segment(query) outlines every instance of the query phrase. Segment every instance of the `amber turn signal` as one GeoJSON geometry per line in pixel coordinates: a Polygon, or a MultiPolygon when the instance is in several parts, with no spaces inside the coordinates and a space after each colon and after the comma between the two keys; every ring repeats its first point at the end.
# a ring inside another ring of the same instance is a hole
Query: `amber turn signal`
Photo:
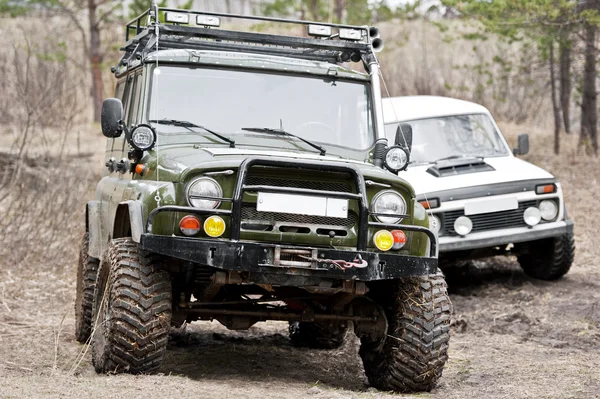
{"type": "Polygon", "coordinates": [[[422,200],[418,202],[426,209],[432,209],[437,208],[440,206],[440,202],[438,198],[432,198],[434,199],[422,200]]]}
{"type": "Polygon", "coordinates": [[[147,175],[149,171],[149,168],[145,165],[141,164],[137,164],[135,167],[135,171],[138,175],[143,176],[147,175]]]}
{"type": "Polygon", "coordinates": [[[407,241],[407,237],[405,233],[401,230],[393,230],[391,231],[394,241],[394,243],[392,247],[393,250],[398,250],[402,248],[403,248],[407,241]]]}
{"type": "Polygon", "coordinates": [[[197,234],[200,230],[201,226],[200,222],[198,218],[194,216],[189,215],[182,218],[180,222],[180,229],[183,234],[187,236],[192,236],[197,234]]]}
{"type": "Polygon", "coordinates": [[[537,194],[547,194],[556,192],[556,185],[552,183],[553,184],[539,185],[538,187],[537,185],[535,190],[537,194]]]}

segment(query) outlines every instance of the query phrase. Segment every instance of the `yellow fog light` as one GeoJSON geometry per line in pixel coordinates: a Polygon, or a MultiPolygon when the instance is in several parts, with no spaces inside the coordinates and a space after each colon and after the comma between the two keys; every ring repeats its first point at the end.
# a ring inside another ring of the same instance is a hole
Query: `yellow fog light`
{"type": "Polygon", "coordinates": [[[382,251],[388,251],[393,247],[394,243],[394,239],[392,233],[386,230],[381,230],[376,232],[373,238],[374,243],[377,248],[382,251]]]}
{"type": "Polygon", "coordinates": [[[217,216],[210,216],[205,220],[204,225],[204,230],[207,235],[215,238],[220,237],[224,233],[225,229],[225,222],[221,217],[217,216]]]}

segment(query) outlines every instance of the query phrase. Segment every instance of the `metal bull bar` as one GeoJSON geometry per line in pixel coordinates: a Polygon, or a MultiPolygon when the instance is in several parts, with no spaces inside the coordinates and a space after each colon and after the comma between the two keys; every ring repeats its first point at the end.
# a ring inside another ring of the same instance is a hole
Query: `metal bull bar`
{"type": "MultiPolygon", "coordinates": [[[[429,239],[431,256],[437,256],[437,239],[433,232],[424,227],[418,226],[373,222],[369,222],[369,215],[377,216],[376,212],[370,214],[365,181],[361,172],[352,165],[343,165],[338,163],[322,161],[316,162],[310,161],[264,158],[247,158],[240,165],[232,198],[222,198],[197,196],[201,199],[205,199],[232,202],[232,210],[214,209],[207,210],[184,206],[165,206],[156,208],[149,213],[145,231],[152,235],[152,225],[157,214],[163,212],[182,212],[199,215],[222,215],[231,217],[231,240],[240,241],[241,225],[242,201],[244,193],[248,191],[256,192],[258,191],[275,193],[298,194],[338,198],[358,201],[359,210],[357,242],[356,246],[358,251],[367,251],[368,231],[369,227],[401,230],[426,234],[429,239]],[[289,187],[282,187],[262,185],[246,185],[249,169],[254,166],[260,166],[304,169],[319,172],[337,172],[348,173],[353,177],[358,193],[347,193],[289,187]]],[[[406,218],[410,215],[391,215],[406,218]]]]}

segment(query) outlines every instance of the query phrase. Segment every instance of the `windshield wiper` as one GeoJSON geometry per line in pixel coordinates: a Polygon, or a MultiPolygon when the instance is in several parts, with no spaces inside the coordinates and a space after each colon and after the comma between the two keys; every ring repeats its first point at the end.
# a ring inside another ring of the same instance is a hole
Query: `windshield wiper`
{"type": "Polygon", "coordinates": [[[457,159],[466,159],[473,158],[482,160],[485,158],[481,156],[467,155],[453,155],[451,156],[450,156],[438,159],[433,162],[436,163],[437,163],[441,161],[457,159]]]}
{"type": "Polygon", "coordinates": [[[186,121],[177,120],[171,119],[162,119],[160,120],[149,120],[149,122],[159,124],[174,126],[183,127],[189,130],[193,131],[192,128],[201,129],[219,138],[224,141],[229,143],[231,148],[235,148],[235,141],[231,139],[213,131],[203,126],[199,125],[186,121]]]}
{"type": "Polygon", "coordinates": [[[281,129],[261,128],[250,127],[248,128],[243,128],[240,130],[246,131],[262,133],[269,133],[287,136],[296,138],[311,146],[316,149],[320,151],[320,155],[323,156],[326,154],[326,150],[322,147],[312,142],[294,134],[288,132],[281,129]]]}

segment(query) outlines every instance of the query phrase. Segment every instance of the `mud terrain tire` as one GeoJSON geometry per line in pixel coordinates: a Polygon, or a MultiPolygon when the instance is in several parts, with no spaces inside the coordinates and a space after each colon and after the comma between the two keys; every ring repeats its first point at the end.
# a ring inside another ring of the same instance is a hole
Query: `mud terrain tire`
{"type": "Polygon", "coordinates": [[[315,349],[335,349],[340,347],[343,343],[348,330],[347,326],[342,328],[340,325],[331,326],[308,322],[290,322],[289,329],[289,335],[292,342],[295,346],[303,347],[307,347],[315,349]]]}
{"type": "Polygon", "coordinates": [[[527,275],[534,278],[542,280],[555,280],[565,275],[570,269],[574,259],[575,247],[574,237],[572,233],[567,233],[562,236],[544,240],[536,241],[529,244],[529,253],[518,256],[518,260],[522,268],[527,275]]]}
{"type": "Polygon", "coordinates": [[[87,342],[91,334],[93,299],[97,273],[99,266],[99,260],[88,255],[89,243],[89,234],[86,232],[83,236],[81,246],[77,271],[75,310],[75,337],[78,342],[83,343],[87,342]]]}
{"type": "Polygon", "coordinates": [[[401,392],[430,391],[435,385],[442,374],[443,368],[448,358],[447,354],[450,331],[452,308],[443,274],[438,270],[437,274],[421,277],[413,277],[390,283],[386,290],[379,290],[378,294],[371,297],[385,310],[388,321],[388,335],[383,342],[374,342],[361,339],[360,355],[362,359],[366,375],[371,385],[380,390],[401,392]]]}
{"type": "Polygon", "coordinates": [[[94,298],[94,313],[97,324],[92,341],[92,359],[96,372],[101,373],[113,372],[146,373],[154,371],[160,366],[166,350],[172,311],[170,275],[165,271],[161,270],[157,262],[158,258],[142,254],[137,244],[129,238],[111,240],[103,261],[100,266],[94,298]]]}

